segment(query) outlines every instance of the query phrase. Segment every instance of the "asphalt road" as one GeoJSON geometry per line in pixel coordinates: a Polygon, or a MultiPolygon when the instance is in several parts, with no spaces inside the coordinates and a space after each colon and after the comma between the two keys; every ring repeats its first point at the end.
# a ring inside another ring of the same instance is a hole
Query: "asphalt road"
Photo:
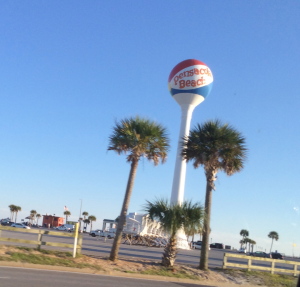
{"type": "MultiPolygon", "coordinates": [[[[119,254],[119,258],[130,259],[135,261],[142,260],[147,260],[160,261],[162,256],[163,248],[134,245],[121,244],[119,254]]],[[[113,239],[108,239],[105,241],[103,237],[99,239],[99,237],[92,237],[87,234],[83,234],[83,240],[82,253],[95,258],[108,257],[112,246],[113,239]]],[[[176,263],[187,264],[197,266],[199,265],[200,257],[200,250],[179,250],[176,259],[176,263]]],[[[223,262],[224,252],[229,253],[236,253],[236,251],[228,250],[211,249],[209,253],[209,268],[222,267],[223,262]]],[[[27,233],[6,231],[2,231],[2,237],[20,238],[24,239],[37,240],[37,235],[27,233]]],[[[72,244],[75,238],[69,238],[58,236],[43,235],[43,241],[59,242],[72,244]]],[[[271,263],[269,262],[255,261],[255,257],[252,257],[253,263],[259,266],[271,267],[271,263]]],[[[247,263],[246,259],[231,258],[228,262],[237,263],[247,263]]],[[[279,262],[276,266],[276,268],[288,269],[292,269],[291,265],[282,264],[279,262]]],[[[57,250],[57,247],[49,247],[43,246],[42,248],[57,250]]],[[[293,258],[286,260],[300,261],[293,258]]],[[[62,249],[66,251],[72,251],[72,250],[64,248],[62,249]]],[[[2,244],[7,244],[7,242],[2,242],[2,244]]],[[[27,245],[32,247],[32,245],[27,245]]]]}
{"type": "Polygon", "coordinates": [[[14,287],[18,286],[27,287],[79,287],[85,286],[86,287],[112,287],[116,286],[129,287],[153,287],[153,285],[161,287],[195,287],[197,286],[208,287],[207,285],[191,284],[187,283],[171,282],[140,279],[136,279],[120,277],[100,275],[65,272],[44,270],[19,268],[5,267],[0,267],[0,278],[1,286],[6,287],[14,287]]]}

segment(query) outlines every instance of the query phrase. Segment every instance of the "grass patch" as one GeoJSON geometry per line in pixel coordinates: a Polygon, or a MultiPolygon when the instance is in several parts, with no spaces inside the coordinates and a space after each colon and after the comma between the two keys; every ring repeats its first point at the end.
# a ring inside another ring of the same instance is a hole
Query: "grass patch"
{"type": "Polygon", "coordinates": [[[242,270],[230,269],[218,269],[218,271],[227,274],[234,276],[236,276],[239,272],[239,274],[243,274],[246,278],[254,278],[260,279],[261,285],[276,287],[296,287],[298,278],[293,276],[294,275],[273,274],[267,272],[253,271],[242,270]]]}
{"type": "Polygon", "coordinates": [[[186,273],[185,271],[175,270],[172,268],[168,269],[170,268],[161,267],[160,269],[149,269],[141,272],[141,274],[151,275],[162,276],[177,278],[188,279],[199,280],[199,277],[186,273]]]}
{"type": "Polygon", "coordinates": [[[82,255],[79,255],[75,258],[72,257],[72,253],[68,252],[45,250],[42,249],[40,250],[32,248],[22,247],[15,248],[21,252],[15,251],[9,251],[11,250],[6,251],[5,255],[0,255],[0,261],[20,262],[25,263],[38,264],[45,265],[60,266],[78,268],[82,269],[84,268],[88,268],[99,271],[104,269],[102,267],[94,264],[83,263],[81,262],[76,262],[76,258],[82,257],[82,255]]]}

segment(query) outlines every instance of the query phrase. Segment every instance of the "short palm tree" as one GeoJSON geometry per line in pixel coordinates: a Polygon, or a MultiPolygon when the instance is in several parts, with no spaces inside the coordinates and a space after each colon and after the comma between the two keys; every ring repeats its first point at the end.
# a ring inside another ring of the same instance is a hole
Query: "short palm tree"
{"type": "Polygon", "coordinates": [[[201,164],[204,168],[206,181],[205,211],[206,213],[204,225],[201,255],[199,268],[203,270],[208,270],[208,264],[209,235],[210,225],[212,197],[212,192],[215,188],[214,182],[219,171],[223,171],[229,176],[242,170],[246,156],[245,138],[236,130],[227,124],[223,124],[218,120],[214,121],[208,121],[201,125],[199,124],[193,129],[191,130],[190,135],[183,139],[182,152],[182,157],[188,161],[193,161],[194,168],[198,168],[201,164]]]}
{"type": "Polygon", "coordinates": [[[270,249],[270,254],[272,249],[274,239],[277,241],[279,238],[279,236],[277,232],[275,231],[271,231],[268,235],[268,237],[272,239],[272,241],[270,249]]]}
{"type": "Polygon", "coordinates": [[[15,211],[16,207],[17,206],[12,204],[8,206],[10,210],[11,215],[10,216],[10,221],[13,221],[15,211]]]}
{"type": "Polygon", "coordinates": [[[244,229],[243,228],[240,232],[240,235],[244,238],[240,241],[241,245],[241,249],[242,247],[242,242],[243,242],[245,238],[249,236],[249,234],[248,230],[244,229]]]}
{"type": "Polygon", "coordinates": [[[96,216],[90,215],[88,218],[88,219],[90,222],[91,226],[90,227],[90,232],[92,229],[92,222],[97,220],[96,216]]]}
{"type": "Polygon", "coordinates": [[[66,224],[68,219],[68,218],[71,214],[71,212],[67,210],[65,211],[64,211],[63,215],[64,213],[66,220],[66,224]]]}
{"type": "Polygon", "coordinates": [[[120,214],[116,232],[109,259],[113,261],[117,260],[122,234],[123,228],[126,222],[126,217],[130,201],[139,160],[144,157],[151,161],[157,166],[160,161],[163,163],[166,159],[169,146],[169,141],[166,133],[166,129],[160,125],[150,120],[141,118],[137,116],[138,117],[125,119],[119,122],[117,122],[109,139],[109,143],[108,150],[112,150],[118,153],[127,155],[127,160],[131,165],[130,171],[122,207],[120,214]]]}
{"type": "Polygon", "coordinates": [[[83,213],[82,211],[83,219],[84,221],[86,218],[89,214],[88,212],[84,211],[83,213]]]}
{"type": "Polygon", "coordinates": [[[84,230],[86,230],[87,226],[86,222],[85,224],[86,217],[90,214],[86,211],[84,211],[83,213],[82,211],[83,219],[84,220],[82,220],[85,226],[84,225],[84,230]]]}
{"type": "Polygon", "coordinates": [[[90,220],[88,219],[84,219],[83,222],[85,225],[84,231],[85,230],[86,231],[88,223],[89,224],[90,224],[90,220]]]}
{"type": "Polygon", "coordinates": [[[147,201],[147,204],[145,205],[145,209],[151,221],[159,221],[161,225],[161,228],[164,232],[169,234],[169,240],[164,250],[162,260],[162,265],[168,267],[172,267],[175,262],[177,251],[177,239],[176,234],[179,230],[183,228],[185,230],[190,229],[192,225],[198,227],[202,225],[204,217],[204,208],[199,204],[193,204],[189,201],[186,201],[181,204],[171,204],[166,200],[161,199],[153,202],[147,201]]]}
{"type": "Polygon", "coordinates": [[[30,212],[31,224],[33,224],[34,220],[35,222],[37,211],[35,210],[31,210],[30,212]]]}

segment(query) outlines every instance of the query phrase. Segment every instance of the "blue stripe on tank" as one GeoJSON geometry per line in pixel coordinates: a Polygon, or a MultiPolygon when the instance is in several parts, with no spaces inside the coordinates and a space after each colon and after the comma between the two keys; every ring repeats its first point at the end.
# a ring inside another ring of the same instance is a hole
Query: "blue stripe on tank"
{"type": "Polygon", "coordinates": [[[203,87],[192,89],[187,90],[183,90],[175,89],[171,88],[170,92],[172,96],[173,96],[180,93],[185,93],[198,94],[206,98],[210,92],[212,88],[212,83],[208,85],[203,87]]]}

